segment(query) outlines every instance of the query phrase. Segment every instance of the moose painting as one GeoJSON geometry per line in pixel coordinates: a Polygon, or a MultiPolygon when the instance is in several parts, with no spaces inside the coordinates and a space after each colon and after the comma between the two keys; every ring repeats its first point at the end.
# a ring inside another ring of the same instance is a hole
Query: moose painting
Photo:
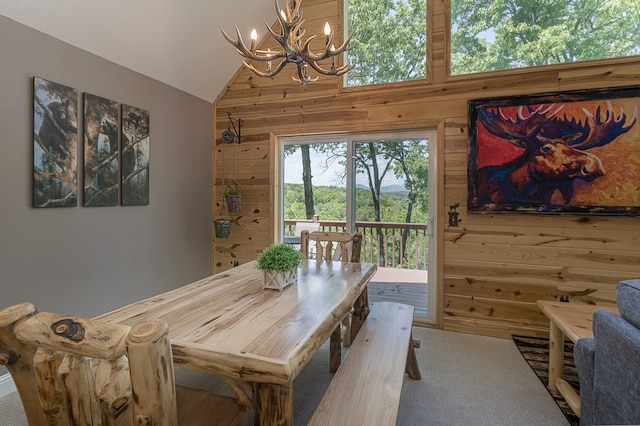
{"type": "Polygon", "coordinates": [[[640,125],[637,120],[640,107],[640,86],[622,88],[581,91],[508,98],[472,99],[469,105],[469,190],[468,207],[470,212],[533,212],[554,213],[640,215],[640,125]]]}

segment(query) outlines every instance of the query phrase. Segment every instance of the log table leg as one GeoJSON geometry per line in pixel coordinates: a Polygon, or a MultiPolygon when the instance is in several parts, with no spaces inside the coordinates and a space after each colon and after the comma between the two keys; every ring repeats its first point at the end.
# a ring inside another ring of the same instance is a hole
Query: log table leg
{"type": "Polygon", "coordinates": [[[549,359],[548,388],[553,391],[557,390],[556,382],[558,378],[561,378],[564,358],[564,334],[556,324],[552,320],[550,324],[549,359]]]}
{"type": "Polygon", "coordinates": [[[415,349],[420,347],[420,341],[413,338],[412,333],[409,343],[409,349],[407,353],[406,371],[411,379],[416,380],[421,380],[421,374],[415,353],[415,349]]]}
{"type": "Polygon", "coordinates": [[[254,383],[254,425],[285,426],[293,426],[293,383],[286,386],[273,384],[261,383],[254,383]]]}
{"type": "Polygon", "coordinates": [[[331,335],[330,340],[330,367],[329,369],[331,373],[335,373],[338,369],[341,363],[342,352],[341,351],[342,346],[341,331],[341,327],[338,325],[331,335]]]}
{"type": "Polygon", "coordinates": [[[354,304],[352,316],[351,321],[351,337],[350,341],[353,342],[357,334],[368,315],[370,310],[369,306],[368,297],[368,289],[365,287],[360,295],[354,304]]]}

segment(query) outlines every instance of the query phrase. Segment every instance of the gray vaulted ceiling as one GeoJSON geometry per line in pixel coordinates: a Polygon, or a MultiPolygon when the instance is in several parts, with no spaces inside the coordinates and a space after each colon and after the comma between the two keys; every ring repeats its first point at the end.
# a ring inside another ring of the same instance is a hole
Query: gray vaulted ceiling
{"type": "MultiPolygon", "coordinates": [[[[90,0],[0,0],[0,14],[84,50],[208,101],[212,103],[241,65],[242,59],[220,34],[220,27],[233,36],[235,24],[239,27],[245,40],[249,39],[250,29],[255,27],[261,35],[265,34],[263,19],[272,24],[275,20],[275,6],[273,0],[110,0],[106,1],[90,0]]],[[[284,0],[279,0],[280,4],[284,6],[284,0]]]]}

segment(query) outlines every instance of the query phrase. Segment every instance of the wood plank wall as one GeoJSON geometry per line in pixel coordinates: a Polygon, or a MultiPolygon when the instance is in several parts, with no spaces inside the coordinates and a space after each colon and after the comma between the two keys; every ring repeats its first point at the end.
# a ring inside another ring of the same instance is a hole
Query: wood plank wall
{"type": "MultiPolygon", "coordinates": [[[[274,148],[278,136],[319,133],[431,129],[438,130],[439,167],[441,171],[438,237],[438,328],[502,337],[514,334],[547,336],[548,323],[535,306],[536,299],[555,299],[559,293],[595,289],[595,293],[575,300],[596,303],[615,300],[615,285],[619,280],[640,277],[640,218],[591,216],[493,215],[467,214],[464,207],[460,208],[460,228],[445,227],[447,206],[457,203],[465,207],[467,191],[467,101],[473,98],[541,93],[566,90],[632,85],[640,82],[640,58],[555,66],[450,78],[447,69],[449,1],[433,0],[428,5],[429,50],[431,77],[428,81],[342,89],[337,78],[322,78],[317,82],[302,86],[290,80],[291,72],[284,72],[274,80],[257,78],[247,69],[240,69],[214,103],[214,142],[213,211],[220,208],[222,188],[233,178],[232,158],[235,158],[235,178],[242,186],[245,195],[243,212],[234,217],[230,238],[212,239],[214,273],[232,267],[235,261],[242,263],[249,261],[274,240],[275,205],[274,148]],[[222,145],[221,134],[227,127],[227,112],[243,120],[241,145],[222,145]]],[[[341,32],[343,25],[342,0],[305,0],[302,5],[308,34],[322,33],[324,22],[341,32]]],[[[275,47],[266,39],[262,47],[275,47]]]]}

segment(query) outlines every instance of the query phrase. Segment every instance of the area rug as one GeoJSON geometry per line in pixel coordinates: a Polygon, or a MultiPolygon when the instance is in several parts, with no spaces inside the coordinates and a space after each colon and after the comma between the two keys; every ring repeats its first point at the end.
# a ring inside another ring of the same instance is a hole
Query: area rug
{"type": "MultiPolygon", "coordinates": [[[[548,381],[549,353],[549,340],[544,338],[536,338],[520,336],[513,336],[513,340],[521,354],[543,384],[547,387],[548,381]]],[[[564,356],[563,377],[579,394],[579,381],[573,357],[573,343],[570,341],[565,341],[564,350],[564,356]]],[[[576,416],[560,393],[556,391],[552,391],[547,388],[571,426],[579,426],[579,417],[576,416]]]]}

